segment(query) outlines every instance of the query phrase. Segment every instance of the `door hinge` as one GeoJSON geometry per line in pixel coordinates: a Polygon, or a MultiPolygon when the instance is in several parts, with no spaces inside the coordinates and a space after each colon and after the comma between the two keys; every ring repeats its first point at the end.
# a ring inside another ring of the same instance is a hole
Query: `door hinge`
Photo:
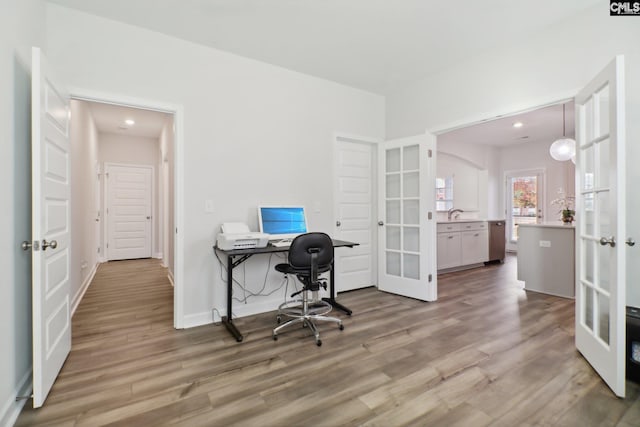
{"type": "Polygon", "coordinates": [[[431,158],[432,158],[432,150],[430,149],[428,149],[428,157],[431,158]]]}
{"type": "Polygon", "coordinates": [[[428,219],[431,220],[432,220],[432,212],[428,212],[428,219]]]}
{"type": "Polygon", "coordinates": [[[109,244],[107,242],[106,244],[106,248],[109,248],[109,244]]]}
{"type": "Polygon", "coordinates": [[[432,274],[429,274],[428,277],[428,282],[431,283],[433,279],[432,274]]]}

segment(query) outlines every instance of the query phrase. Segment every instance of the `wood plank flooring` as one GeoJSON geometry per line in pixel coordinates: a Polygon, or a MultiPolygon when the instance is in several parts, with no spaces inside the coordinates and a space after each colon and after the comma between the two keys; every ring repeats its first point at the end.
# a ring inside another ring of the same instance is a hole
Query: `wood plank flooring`
{"type": "Polygon", "coordinates": [[[352,317],[333,312],[344,319],[345,330],[340,332],[335,325],[321,325],[322,347],[316,346],[307,329],[289,330],[274,341],[270,338],[276,315],[268,313],[236,320],[246,340],[238,344],[220,324],[184,330],[173,330],[173,290],[157,260],[116,261],[102,265],[73,318],[73,349],[43,408],[34,411],[28,403],[17,421],[17,426],[160,426],[404,426],[640,426],[640,385],[627,382],[627,399],[617,399],[574,348],[573,301],[524,291],[515,277],[516,258],[509,256],[506,263],[439,276],[439,302],[427,303],[367,289],[340,294],[339,301],[355,310],[352,317]]]}

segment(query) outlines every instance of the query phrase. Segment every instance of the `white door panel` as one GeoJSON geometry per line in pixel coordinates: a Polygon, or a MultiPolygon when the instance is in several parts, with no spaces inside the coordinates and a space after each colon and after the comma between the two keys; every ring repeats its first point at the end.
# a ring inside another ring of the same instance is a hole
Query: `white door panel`
{"type": "Polygon", "coordinates": [[[622,57],[618,57],[576,96],[577,149],[576,168],[577,215],[576,224],[576,346],[617,396],[625,397],[625,289],[626,283],[625,176],[624,62],[622,57]]]}
{"type": "Polygon", "coordinates": [[[123,165],[106,164],[107,180],[107,251],[108,260],[147,258],[152,256],[151,244],[152,178],[153,172],[151,166],[123,165]]]}
{"type": "Polygon", "coordinates": [[[360,243],[353,248],[336,250],[336,290],[345,291],[374,285],[373,274],[374,269],[372,237],[373,231],[373,149],[371,144],[339,139],[336,142],[336,223],[335,236],[339,239],[360,243]]]}
{"type": "Polygon", "coordinates": [[[437,300],[435,241],[436,235],[436,225],[432,215],[435,205],[435,136],[427,134],[380,143],[378,151],[379,174],[378,197],[379,227],[378,286],[380,290],[427,301],[437,300]]]}
{"type": "Polygon", "coordinates": [[[33,292],[33,404],[36,408],[42,406],[71,348],[70,295],[69,273],[70,259],[70,158],[69,131],[70,119],[69,96],[54,76],[39,48],[33,48],[32,69],[32,235],[34,240],[32,248],[33,292]]]}

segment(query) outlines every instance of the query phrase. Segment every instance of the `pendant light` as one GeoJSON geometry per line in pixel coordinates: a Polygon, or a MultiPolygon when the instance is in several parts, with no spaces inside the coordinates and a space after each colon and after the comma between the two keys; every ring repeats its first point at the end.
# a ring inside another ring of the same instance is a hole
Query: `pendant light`
{"type": "Polygon", "coordinates": [[[575,140],[570,138],[566,138],[565,127],[565,104],[563,104],[563,137],[559,139],[552,143],[550,147],[550,154],[553,159],[560,161],[566,161],[572,159],[575,155],[575,140]]]}

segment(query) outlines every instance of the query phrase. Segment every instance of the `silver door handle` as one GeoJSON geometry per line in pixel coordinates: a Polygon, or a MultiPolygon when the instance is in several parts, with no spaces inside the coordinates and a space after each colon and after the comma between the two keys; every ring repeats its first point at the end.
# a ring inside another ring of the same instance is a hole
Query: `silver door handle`
{"type": "Polygon", "coordinates": [[[52,249],[56,249],[57,247],[57,242],[56,240],[52,240],[49,242],[46,241],[46,239],[43,239],[42,244],[42,249],[43,251],[47,249],[49,247],[52,249]]]}
{"type": "Polygon", "coordinates": [[[384,222],[382,221],[378,221],[378,225],[381,226],[385,225],[384,224],[384,222]]]}
{"type": "Polygon", "coordinates": [[[339,227],[341,226],[341,222],[340,221],[336,221],[336,226],[339,227]]]}
{"type": "Polygon", "coordinates": [[[149,216],[146,217],[147,221],[148,220],[152,218],[149,216]]]}
{"type": "Polygon", "coordinates": [[[630,237],[631,238],[629,238],[624,242],[629,246],[634,246],[635,244],[635,243],[634,239],[630,237]]]}
{"type": "Polygon", "coordinates": [[[32,247],[32,243],[29,241],[23,241],[21,244],[21,249],[25,251],[31,248],[32,247]]]}
{"type": "Polygon", "coordinates": [[[614,248],[616,244],[614,235],[608,238],[602,237],[599,242],[602,246],[609,245],[614,248]]]}

